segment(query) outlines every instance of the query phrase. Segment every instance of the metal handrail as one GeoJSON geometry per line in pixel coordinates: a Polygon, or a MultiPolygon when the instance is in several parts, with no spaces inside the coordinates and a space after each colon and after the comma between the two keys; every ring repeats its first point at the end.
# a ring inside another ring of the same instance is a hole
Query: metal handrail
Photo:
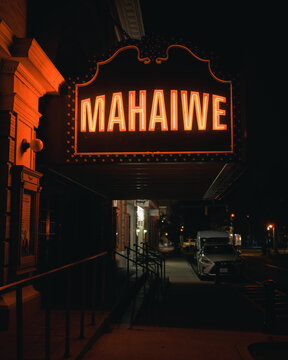
{"type": "MultiPolygon", "coordinates": [[[[149,257],[147,253],[139,253],[137,250],[137,248],[139,248],[143,249],[140,245],[136,244],[134,244],[136,250],[132,249],[132,248],[125,246],[125,249],[133,252],[136,253],[136,263],[139,255],[143,256],[142,255],[146,256],[146,267],[148,267],[150,263],[154,263],[154,265],[156,268],[156,270],[157,276],[161,278],[161,283],[162,283],[166,276],[166,261],[164,256],[161,256],[160,258],[160,262],[158,262],[153,258],[149,257]],[[160,269],[160,276],[159,273],[159,267],[160,269]]],[[[137,276],[137,263],[136,265],[136,278],[137,276]]]]}
{"type": "MultiPolygon", "coordinates": [[[[161,269],[161,281],[162,279],[162,264],[157,262],[156,260],[152,258],[147,256],[147,254],[138,252],[138,251],[126,246],[125,245],[125,249],[128,251],[131,251],[136,254],[136,258],[135,262],[136,266],[136,279],[138,276],[138,266],[142,267],[142,268],[144,272],[144,268],[149,269],[149,267],[154,266],[154,270],[150,270],[159,277],[159,266],[161,269]],[[142,255],[144,258],[144,262],[140,262],[139,261],[139,256],[141,259],[142,255]],[[142,263],[146,264],[144,265],[142,265],[142,263]],[[156,267],[156,271],[155,269],[156,267]]],[[[133,245],[136,246],[136,244],[133,245]]]]}
{"type": "MultiPolygon", "coordinates": [[[[81,303],[80,326],[80,338],[84,338],[85,299],[86,290],[85,267],[87,263],[94,262],[94,271],[92,271],[92,280],[95,284],[96,274],[96,261],[103,258],[108,255],[107,250],[98,254],[74,262],[31,277],[8,284],[0,287],[0,295],[9,292],[16,290],[16,342],[17,360],[23,360],[24,356],[23,351],[23,309],[22,288],[27,285],[31,285],[38,280],[46,279],[50,280],[52,275],[58,274],[61,272],[66,272],[66,305],[65,328],[65,350],[64,357],[70,357],[70,314],[71,292],[71,269],[82,264],[82,296],[81,303]]],[[[45,316],[45,360],[50,360],[51,356],[51,318],[50,289],[51,281],[48,281],[46,289],[47,290],[45,316]]],[[[92,304],[91,325],[95,324],[95,295],[95,287],[92,288],[92,304]]],[[[103,292],[105,284],[102,277],[102,292],[103,292]]]]}
{"type": "MultiPolygon", "coordinates": [[[[153,253],[153,258],[149,257],[148,253],[149,253],[148,246],[149,248],[149,245],[145,243],[146,248],[141,246],[137,244],[134,244],[134,246],[138,247],[144,251],[145,253],[146,251],[146,256],[150,258],[148,259],[152,259],[149,261],[154,261],[155,265],[156,263],[157,268],[157,272],[159,272],[159,268],[158,267],[160,267],[161,276],[161,280],[165,279],[166,275],[166,260],[164,255],[163,255],[158,251],[159,252],[158,257],[159,262],[158,263],[155,259],[155,257],[153,253]]],[[[144,244],[143,241],[142,244],[144,244]]]]}
{"type": "Polygon", "coordinates": [[[108,254],[108,252],[106,251],[87,258],[85,258],[77,261],[57,268],[51,270],[47,272],[41,273],[33,276],[26,279],[20,280],[0,287],[0,295],[16,289],[18,285],[19,286],[21,285],[23,286],[32,284],[34,281],[44,277],[46,277],[60,271],[66,270],[73,267],[83,263],[90,262],[96,259],[104,256],[108,254]]]}
{"type": "MultiPolygon", "coordinates": [[[[86,307],[87,277],[87,272],[86,265],[90,264],[93,268],[89,280],[95,285],[96,279],[96,266],[99,260],[105,260],[107,256],[111,256],[111,252],[104,251],[100,253],[51,270],[43,273],[37,274],[31,277],[10,283],[0,287],[0,295],[16,290],[16,342],[17,360],[23,360],[24,356],[23,351],[23,306],[22,291],[23,287],[43,281],[45,281],[45,360],[51,360],[51,296],[52,276],[66,274],[65,283],[66,287],[65,304],[65,343],[63,347],[64,357],[69,357],[71,354],[70,348],[71,338],[70,330],[71,326],[71,316],[70,312],[71,306],[71,300],[72,276],[71,271],[78,266],[80,266],[81,284],[79,338],[84,338],[84,323],[86,307]]],[[[148,275],[148,279],[161,279],[161,289],[162,287],[162,265],[160,273],[159,268],[160,266],[155,259],[150,258],[151,264],[149,265],[147,256],[144,263],[140,263],[137,259],[139,252],[131,248],[127,248],[128,256],[119,253],[117,254],[127,259],[127,269],[129,273],[129,263],[136,263],[136,281],[138,275],[137,271],[139,266],[148,275]],[[129,255],[129,251],[136,252],[136,260],[132,259],[129,255]]],[[[91,285],[91,293],[88,294],[91,296],[91,325],[95,325],[96,303],[96,287],[91,285]]],[[[102,272],[101,289],[101,303],[103,306],[106,296],[105,267],[102,272]]],[[[106,267],[106,261],[104,261],[102,266],[106,267]]],[[[146,277],[144,277],[144,287],[145,285],[146,277]]]]}
{"type": "MultiPolygon", "coordinates": [[[[139,255],[142,256],[146,256],[149,260],[149,262],[154,262],[156,264],[160,265],[160,263],[159,263],[154,259],[156,258],[149,257],[147,253],[143,252],[143,253],[138,252],[138,251],[126,246],[125,247],[125,248],[130,250],[131,251],[135,253],[137,253],[138,257],[139,255]]],[[[133,245],[137,248],[141,248],[139,249],[145,250],[144,248],[139,245],[135,244],[133,245]]]]}
{"type": "MultiPolygon", "coordinates": [[[[145,264],[142,264],[144,263],[138,261],[138,255],[137,257],[137,261],[127,256],[116,251],[114,251],[115,253],[116,254],[127,260],[126,270],[127,274],[127,279],[129,279],[130,275],[130,269],[129,262],[130,262],[136,265],[136,280],[138,277],[138,267],[141,267],[143,272],[143,274],[146,268],[146,272],[147,272],[154,275],[155,276],[159,276],[159,273],[145,262],[145,264]]],[[[135,250],[125,246],[125,249],[129,251],[136,252],[135,250]]]]}
{"type": "MultiPolygon", "coordinates": [[[[116,254],[135,264],[136,264],[136,261],[128,257],[123,254],[119,253],[120,252],[115,251],[115,255],[116,254]]],[[[141,264],[143,263],[138,262],[137,261],[138,266],[142,267],[143,268],[147,267],[141,264]]],[[[156,274],[156,272],[152,270],[149,271],[154,272],[152,273],[156,274]]],[[[136,252],[136,251],[130,248],[129,249],[131,250],[136,252]]],[[[125,247],[126,249],[128,248],[126,247],[125,247]]]]}
{"type": "MultiPolygon", "coordinates": [[[[136,249],[133,249],[125,245],[125,250],[127,251],[127,255],[115,251],[113,252],[126,260],[127,286],[129,289],[130,269],[130,262],[136,265],[135,268],[136,281],[133,286],[137,287],[133,297],[132,296],[132,301],[130,319],[130,325],[132,325],[134,317],[135,309],[135,302],[137,289],[139,289],[138,285],[142,284],[144,292],[144,299],[148,294],[153,297],[156,301],[160,298],[164,283],[163,281],[162,260],[160,265],[154,258],[150,258],[144,253],[139,253],[136,244],[134,244],[136,249]],[[141,281],[138,281],[138,267],[142,268],[142,274],[141,281]],[[135,260],[130,257],[130,251],[136,254],[135,260]],[[150,284],[150,287],[147,294],[146,283],[147,279],[150,284]],[[139,262],[139,256],[143,256],[144,261],[139,262]]],[[[165,275],[165,268],[164,270],[164,277],[165,275]]],[[[164,265],[165,267],[165,260],[164,265]]]]}
{"type": "MultiPolygon", "coordinates": [[[[144,253],[141,253],[136,250],[133,249],[129,247],[125,246],[125,249],[129,249],[131,251],[135,253],[137,253],[137,255],[143,255],[148,256],[144,253]]],[[[150,258],[152,259],[150,260],[155,262],[155,259],[150,258]]],[[[138,244],[137,247],[140,247],[138,244]]],[[[134,245],[136,245],[135,243],[134,245]]]]}
{"type": "Polygon", "coordinates": [[[137,245],[135,244],[137,247],[144,251],[144,254],[152,260],[150,261],[153,261],[158,264],[160,265],[162,264],[160,264],[163,258],[162,259],[161,255],[157,254],[151,254],[151,253],[148,249],[147,247],[147,249],[144,247],[139,246],[141,245],[137,245]],[[157,263],[156,259],[155,261],[155,256],[159,261],[159,263],[157,263]],[[152,255],[152,257],[148,255],[148,254],[152,255]]]}
{"type": "Polygon", "coordinates": [[[161,258],[165,258],[165,255],[158,250],[160,249],[155,248],[152,246],[146,243],[142,242],[140,243],[143,244],[145,248],[151,249],[152,251],[157,253],[157,255],[161,258]]]}

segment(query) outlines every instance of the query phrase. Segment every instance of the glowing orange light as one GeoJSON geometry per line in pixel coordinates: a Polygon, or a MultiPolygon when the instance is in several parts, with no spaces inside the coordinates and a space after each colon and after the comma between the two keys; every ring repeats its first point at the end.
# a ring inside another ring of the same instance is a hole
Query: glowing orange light
{"type": "MultiPolygon", "coordinates": [[[[181,90],[182,115],[183,127],[185,131],[193,131],[194,114],[196,117],[198,131],[204,131],[207,129],[207,123],[209,100],[210,95],[207,93],[203,93],[201,103],[199,92],[191,91],[181,90]]],[[[105,132],[105,95],[96,96],[93,112],[90,98],[81,100],[81,106],[80,113],[81,117],[80,124],[80,132],[97,132],[97,122],[99,119],[99,132],[105,132]]],[[[127,112],[128,122],[127,126],[129,131],[133,132],[136,131],[136,118],[139,122],[139,131],[147,131],[146,123],[147,113],[147,101],[146,90],[139,90],[139,102],[136,106],[136,91],[132,90],[128,94],[128,101],[127,112]]],[[[155,131],[157,124],[161,131],[167,131],[169,130],[166,112],[164,90],[160,89],[153,91],[153,96],[148,131],[155,131]]],[[[112,94],[108,123],[106,132],[114,132],[114,124],[118,126],[120,132],[126,132],[126,123],[122,92],[117,92],[112,94]]],[[[212,129],[217,131],[222,130],[227,130],[227,124],[221,124],[221,116],[226,116],[226,110],[220,108],[220,104],[226,102],[226,98],[218,95],[212,94],[212,129]]],[[[170,131],[178,131],[179,122],[178,115],[178,90],[170,90],[170,131]]]]}
{"type": "Polygon", "coordinates": [[[270,230],[274,228],[274,225],[273,224],[270,224],[267,226],[267,230],[270,230]]]}
{"type": "Polygon", "coordinates": [[[168,127],[167,120],[165,105],[164,98],[164,94],[163,90],[154,90],[151,112],[149,127],[149,131],[155,131],[155,129],[156,123],[160,123],[162,132],[163,131],[168,131],[168,127]]]}
{"type": "Polygon", "coordinates": [[[190,97],[189,108],[188,105],[188,100],[187,91],[181,91],[182,108],[183,114],[183,118],[184,130],[188,131],[192,130],[193,121],[194,107],[195,106],[197,122],[199,130],[206,130],[207,120],[208,106],[209,98],[209,94],[203,92],[203,98],[202,111],[201,108],[199,92],[190,91],[190,97]]]}
{"type": "Polygon", "coordinates": [[[101,95],[96,97],[95,102],[93,117],[92,116],[92,111],[90,98],[82,100],[81,103],[81,132],[85,132],[86,130],[86,121],[88,118],[88,131],[91,132],[96,132],[97,118],[99,114],[99,132],[101,132],[105,131],[105,95],[101,95]]]}
{"type": "Polygon", "coordinates": [[[212,96],[213,108],[213,130],[227,130],[227,125],[225,124],[220,124],[220,116],[225,116],[226,114],[226,110],[222,109],[219,108],[219,105],[221,102],[224,103],[226,102],[226,98],[221,96],[215,95],[212,96]]]}
{"type": "Polygon", "coordinates": [[[178,129],[178,91],[176,90],[171,90],[170,93],[170,111],[171,115],[170,121],[171,127],[171,131],[177,131],[178,129]]]}
{"type": "MultiPolygon", "coordinates": [[[[159,129],[162,131],[179,131],[185,124],[189,126],[189,116],[191,113],[190,109],[192,98],[188,96],[186,110],[186,123],[183,118],[183,112],[178,107],[178,101],[182,101],[178,97],[177,90],[170,90],[170,118],[168,121],[169,130],[165,125],[165,119],[159,120],[155,119],[151,122],[150,103],[146,110],[146,122],[150,119],[150,124],[145,124],[148,130],[144,130],[141,112],[136,112],[137,106],[141,107],[141,95],[139,94],[139,101],[135,107],[135,112],[129,110],[129,105],[125,103],[124,113],[120,107],[120,100],[115,100],[114,109],[111,103],[108,106],[106,98],[106,109],[102,112],[102,105],[99,101],[98,109],[96,109],[95,102],[92,110],[89,101],[93,102],[93,98],[89,99],[82,106],[81,102],[83,98],[80,92],[81,88],[89,85],[98,77],[100,69],[106,64],[110,62],[114,59],[121,53],[127,50],[137,50],[137,59],[143,64],[149,64],[153,60],[148,57],[141,57],[140,52],[137,46],[128,45],[118,50],[109,58],[104,61],[97,62],[95,75],[88,82],[75,85],[75,126],[75,154],[82,154],[93,155],[95,152],[83,152],[78,146],[79,129],[81,133],[86,132],[102,132],[106,130],[111,133],[115,130],[126,131],[126,127],[128,131],[154,131],[159,129]],[[139,126],[136,125],[136,118],[139,122],[139,126]],[[110,108],[110,115],[108,120],[108,112],[110,108]],[[131,117],[129,121],[129,112],[131,117]],[[116,128],[113,124],[117,124],[116,128]],[[126,117],[127,122],[124,122],[126,117]]],[[[206,153],[233,153],[234,149],[233,140],[233,115],[232,92],[232,81],[218,79],[212,71],[210,61],[200,58],[194,54],[191,50],[184,46],[175,44],[169,46],[164,57],[158,57],[154,60],[158,65],[168,60],[170,55],[170,50],[174,48],[179,48],[184,50],[191,54],[195,59],[207,64],[210,75],[216,81],[227,85],[230,95],[225,91],[227,98],[215,95],[213,100],[211,92],[210,95],[208,112],[207,127],[204,126],[205,122],[204,112],[205,108],[202,101],[202,111],[198,105],[198,130],[202,129],[216,131],[229,129],[230,137],[230,145],[228,151],[221,148],[216,151],[200,151],[206,153]],[[229,115],[224,121],[221,117],[226,115],[229,111],[229,115]],[[227,100],[228,104],[225,107],[220,105],[227,100]],[[200,112],[203,117],[199,116],[200,112]]],[[[199,153],[199,151],[189,150],[187,151],[164,151],[160,153],[188,154],[199,153]]],[[[161,113],[160,105],[160,99],[154,99],[156,103],[154,106],[154,112],[158,117],[161,113]]],[[[193,101],[193,111],[197,117],[197,102],[200,100],[196,98],[193,101]]],[[[131,151],[124,154],[146,154],[151,153],[146,151],[131,151]]],[[[114,152],[98,152],[98,154],[122,154],[124,151],[114,152]]],[[[164,109],[168,102],[165,95],[164,109]]],[[[192,118],[191,132],[193,125],[193,116],[192,118]]],[[[147,96],[146,101],[151,98],[147,96]]],[[[106,95],[102,95],[104,100],[106,95]]]]}
{"type": "Polygon", "coordinates": [[[113,93],[111,103],[110,111],[107,129],[107,132],[112,132],[114,127],[114,123],[119,125],[119,129],[121,132],[126,131],[126,127],[124,111],[123,103],[122,92],[116,92],[118,93],[113,93]],[[118,114],[118,116],[116,116],[116,111],[118,114]]]}
{"type": "Polygon", "coordinates": [[[137,112],[139,115],[139,130],[142,131],[146,131],[146,90],[140,90],[139,95],[139,106],[135,106],[135,91],[129,91],[129,108],[128,125],[129,131],[135,131],[136,129],[135,123],[135,119],[137,112]]]}

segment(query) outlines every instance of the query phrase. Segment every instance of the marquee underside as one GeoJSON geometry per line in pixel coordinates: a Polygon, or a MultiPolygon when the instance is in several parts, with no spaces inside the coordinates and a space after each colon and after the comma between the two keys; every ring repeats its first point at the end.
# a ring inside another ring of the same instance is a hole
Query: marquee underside
{"type": "Polygon", "coordinates": [[[50,169],[52,172],[65,177],[85,186],[95,192],[112,199],[150,199],[193,200],[197,201],[206,200],[216,200],[221,198],[229,188],[239,177],[244,170],[238,165],[231,163],[214,163],[193,163],[185,164],[181,163],[159,164],[138,164],[88,165],[71,165],[64,167],[50,169]]]}

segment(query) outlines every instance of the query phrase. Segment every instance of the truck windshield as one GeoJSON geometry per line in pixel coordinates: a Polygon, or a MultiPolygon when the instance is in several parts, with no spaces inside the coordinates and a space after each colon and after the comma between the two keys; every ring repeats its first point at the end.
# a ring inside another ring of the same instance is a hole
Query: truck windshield
{"type": "Polygon", "coordinates": [[[204,253],[205,255],[210,254],[235,254],[235,252],[232,246],[222,245],[215,245],[211,246],[205,246],[204,249],[204,253]]]}
{"type": "Polygon", "coordinates": [[[226,244],[229,242],[229,238],[227,237],[214,237],[216,238],[210,237],[212,238],[201,238],[201,247],[206,244],[217,244],[215,243],[220,244],[218,243],[223,244],[221,243],[226,244]]]}

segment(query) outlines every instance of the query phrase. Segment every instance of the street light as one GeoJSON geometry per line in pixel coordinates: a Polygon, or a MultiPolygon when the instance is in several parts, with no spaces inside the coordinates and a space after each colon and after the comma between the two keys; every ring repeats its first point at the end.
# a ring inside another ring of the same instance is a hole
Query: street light
{"type": "Polygon", "coordinates": [[[273,248],[274,252],[277,252],[277,246],[275,236],[275,225],[273,224],[268,224],[267,229],[268,233],[271,229],[272,230],[272,234],[273,248]]]}
{"type": "Polygon", "coordinates": [[[232,213],[230,215],[230,232],[232,235],[232,244],[235,245],[234,234],[234,225],[235,215],[236,214],[232,213]]]}

